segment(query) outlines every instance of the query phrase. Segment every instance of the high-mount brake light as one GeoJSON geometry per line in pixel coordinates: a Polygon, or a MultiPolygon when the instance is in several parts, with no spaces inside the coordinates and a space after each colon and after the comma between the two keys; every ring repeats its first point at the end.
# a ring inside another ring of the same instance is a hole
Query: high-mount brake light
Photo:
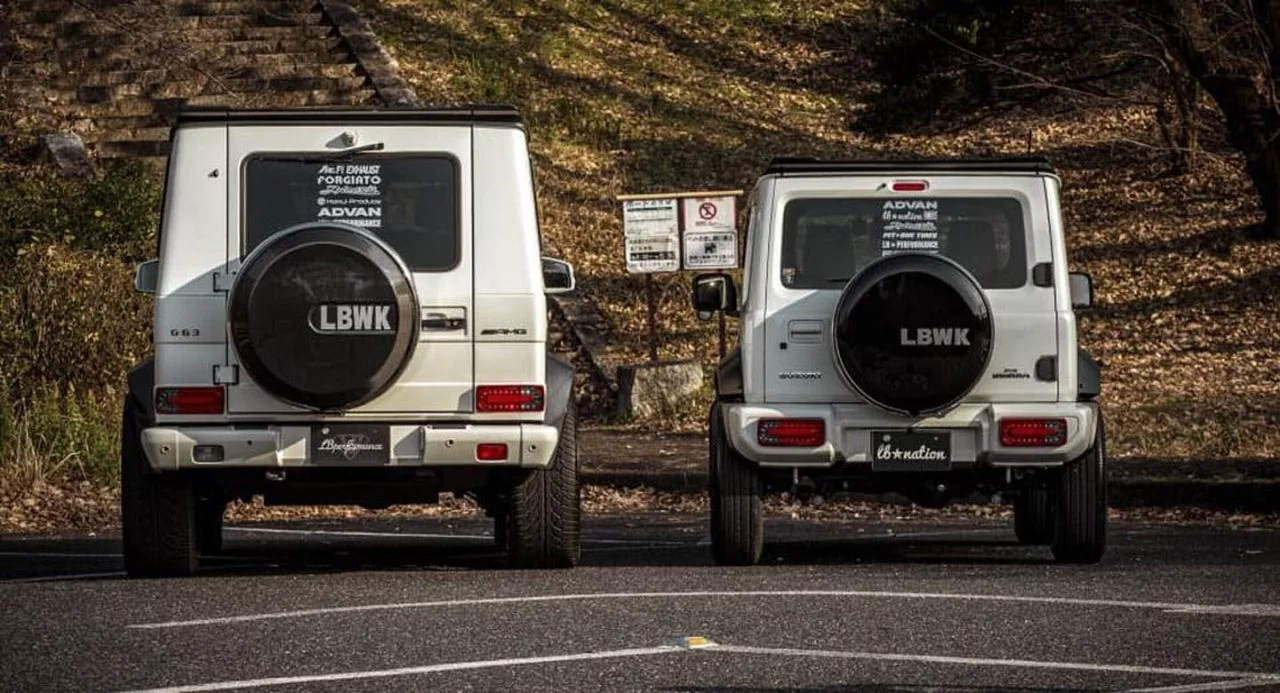
{"type": "Polygon", "coordinates": [[[905,180],[901,181],[894,181],[891,187],[894,192],[924,192],[928,190],[928,182],[921,180],[905,180]]]}
{"type": "Polygon", "coordinates": [[[1065,419],[1057,418],[1022,418],[1018,419],[1001,419],[999,423],[1000,441],[1001,445],[1007,447],[1057,447],[1065,444],[1067,440],[1067,423],[1065,419]]]}
{"type": "Polygon", "coordinates": [[[476,388],[476,407],[478,412],[496,413],[501,412],[528,412],[543,411],[545,403],[544,387],[538,385],[484,385],[476,388]]]}
{"type": "Polygon", "coordinates": [[[816,447],[826,442],[824,419],[786,418],[778,419],[761,419],[757,425],[757,440],[760,445],[772,447],[816,447]]]}
{"type": "Polygon", "coordinates": [[[223,414],[225,404],[225,391],[223,387],[167,387],[157,388],[155,392],[155,409],[157,413],[168,414],[223,414]]]}

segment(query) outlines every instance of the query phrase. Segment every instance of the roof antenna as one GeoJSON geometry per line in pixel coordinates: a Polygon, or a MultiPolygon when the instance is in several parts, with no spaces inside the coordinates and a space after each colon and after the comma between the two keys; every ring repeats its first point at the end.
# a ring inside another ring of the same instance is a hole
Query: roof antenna
{"type": "Polygon", "coordinates": [[[1028,127],[1026,139],[1026,154],[1029,156],[1033,155],[1033,142],[1034,126],[1030,126],[1032,127],[1028,127]]]}

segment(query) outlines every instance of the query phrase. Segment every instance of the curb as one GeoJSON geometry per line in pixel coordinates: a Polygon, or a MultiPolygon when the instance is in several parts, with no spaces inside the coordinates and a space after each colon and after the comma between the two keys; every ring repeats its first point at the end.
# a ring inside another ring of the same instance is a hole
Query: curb
{"type": "MultiPolygon", "coordinates": [[[[1234,512],[1280,512],[1280,481],[1260,480],[1250,482],[1234,481],[1134,478],[1111,480],[1109,490],[1109,507],[1124,509],[1155,507],[1191,507],[1234,512]]],[[[671,473],[618,470],[584,470],[581,475],[581,484],[627,488],[648,487],[660,491],[680,493],[700,493],[706,490],[707,478],[705,472],[671,473]]],[[[886,494],[855,494],[851,499],[862,502],[886,502],[886,494]]]]}

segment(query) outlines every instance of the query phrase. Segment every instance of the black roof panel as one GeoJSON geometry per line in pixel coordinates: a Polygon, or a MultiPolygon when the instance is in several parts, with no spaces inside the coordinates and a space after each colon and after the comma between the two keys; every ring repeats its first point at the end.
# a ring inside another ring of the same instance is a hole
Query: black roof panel
{"type": "Polygon", "coordinates": [[[946,159],[905,159],[823,160],[808,158],[776,158],[770,162],[764,174],[792,175],[852,173],[910,173],[914,172],[953,173],[983,172],[988,173],[1043,173],[1052,174],[1056,172],[1046,157],[1027,157],[954,158],[946,159]]]}
{"type": "Polygon", "coordinates": [[[215,106],[188,107],[176,113],[176,124],[200,122],[247,123],[320,122],[360,121],[365,122],[472,122],[522,124],[521,115],[515,107],[506,105],[468,105],[443,107],[367,107],[337,106],[266,109],[239,109],[215,106]]]}

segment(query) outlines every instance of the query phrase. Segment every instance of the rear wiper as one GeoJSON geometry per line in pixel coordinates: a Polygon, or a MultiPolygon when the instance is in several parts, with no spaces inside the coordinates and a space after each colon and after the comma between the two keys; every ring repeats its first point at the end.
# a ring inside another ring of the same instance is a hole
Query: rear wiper
{"type": "Polygon", "coordinates": [[[292,156],[281,156],[269,155],[255,158],[259,160],[277,162],[304,163],[340,161],[348,159],[357,154],[372,151],[382,151],[385,147],[384,143],[377,142],[357,146],[331,153],[325,152],[319,152],[312,154],[292,156]]]}
{"type": "Polygon", "coordinates": [[[382,151],[385,147],[384,143],[378,142],[352,147],[320,158],[329,161],[347,159],[359,153],[371,151],[382,151]]]}

